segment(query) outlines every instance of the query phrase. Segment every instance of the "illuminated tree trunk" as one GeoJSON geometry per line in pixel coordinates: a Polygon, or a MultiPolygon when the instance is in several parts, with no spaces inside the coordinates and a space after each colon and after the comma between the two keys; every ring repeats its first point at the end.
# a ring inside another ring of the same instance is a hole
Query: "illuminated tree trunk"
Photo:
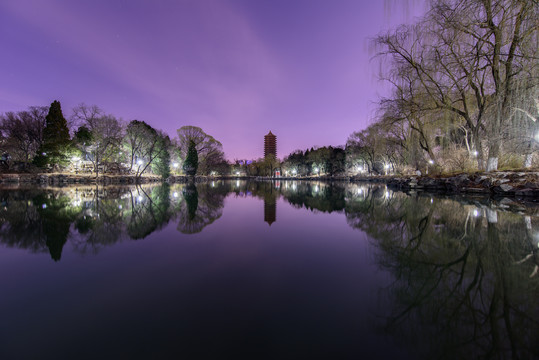
{"type": "Polygon", "coordinates": [[[489,151],[486,170],[488,172],[494,171],[498,169],[498,160],[500,152],[500,145],[499,141],[494,141],[490,144],[489,149],[489,151]]]}
{"type": "Polygon", "coordinates": [[[531,154],[526,154],[525,158],[524,167],[527,168],[531,168],[532,164],[533,154],[529,153],[531,154]]]}

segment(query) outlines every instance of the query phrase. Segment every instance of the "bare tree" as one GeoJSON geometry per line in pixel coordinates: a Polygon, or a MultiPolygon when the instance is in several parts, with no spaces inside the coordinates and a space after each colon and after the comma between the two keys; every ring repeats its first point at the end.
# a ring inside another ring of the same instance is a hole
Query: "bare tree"
{"type": "Polygon", "coordinates": [[[43,143],[43,130],[45,127],[45,118],[48,111],[48,107],[30,107],[27,111],[13,112],[8,112],[0,117],[0,130],[4,138],[5,148],[9,152],[13,159],[24,162],[25,168],[43,143]]]}
{"type": "Polygon", "coordinates": [[[181,158],[185,160],[190,141],[194,142],[199,158],[199,167],[200,171],[211,171],[211,162],[216,159],[219,161],[223,159],[222,144],[210,135],[205,133],[201,128],[194,126],[184,126],[177,130],[178,136],[178,146],[181,158]]]}
{"type": "MultiPolygon", "coordinates": [[[[461,118],[470,132],[478,157],[479,166],[490,171],[496,169],[501,147],[501,138],[504,123],[508,122],[516,83],[520,79],[533,72],[537,65],[537,36],[539,20],[535,1],[511,0],[432,0],[430,10],[422,21],[413,26],[403,26],[395,31],[377,37],[375,41],[381,51],[377,53],[390,62],[390,71],[384,75],[396,85],[407,84],[420,95],[418,105],[421,110],[442,110],[452,112],[461,118]],[[483,145],[484,140],[488,146],[488,161],[484,162],[483,145]]],[[[407,97],[408,102],[414,98],[407,97]]]]}
{"type": "Polygon", "coordinates": [[[150,167],[155,160],[165,152],[168,152],[169,140],[163,141],[168,138],[166,135],[157,131],[149,125],[142,121],[134,120],[128,124],[126,131],[125,144],[129,152],[131,163],[131,169],[136,168],[136,176],[139,177],[150,167]]]}
{"type": "Polygon", "coordinates": [[[113,158],[117,153],[122,140],[123,130],[119,121],[112,115],[105,115],[103,111],[96,106],[88,106],[81,104],[73,109],[73,114],[72,118],[76,119],[90,132],[90,146],[87,146],[87,159],[92,162],[97,179],[99,172],[99,166],[103,163],[113,158]]]}
{"type": "Polygon", "coordinates": [[[149,127],[146,123],[137,120],[133,120],[127,125],[126,130],[126,135],[124,141],[124,147],[127,149],[130,163],[130,172],[137,164],[138,157],[142,158],[143,157],[142,153],[144,148],[147,147],[149,142],[151,142],[151,136],[148,137],[149,127]]]}

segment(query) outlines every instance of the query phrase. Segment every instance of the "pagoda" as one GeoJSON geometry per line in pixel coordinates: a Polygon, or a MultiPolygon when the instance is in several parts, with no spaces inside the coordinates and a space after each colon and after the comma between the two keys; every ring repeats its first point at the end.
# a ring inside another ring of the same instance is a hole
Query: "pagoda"
{"type": "Polygon", "coordinates": [[[268,134],[264,136],[264,158],[266,158],[271,155],[275,158],[277,158],[277,152],[276,137],[270,130],[268,134]]]}

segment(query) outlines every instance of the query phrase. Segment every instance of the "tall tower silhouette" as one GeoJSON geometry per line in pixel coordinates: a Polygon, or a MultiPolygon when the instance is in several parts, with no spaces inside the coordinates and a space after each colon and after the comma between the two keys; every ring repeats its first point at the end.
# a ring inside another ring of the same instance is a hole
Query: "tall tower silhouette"
{"type": "Polygon", "coordinates": [[[272,223],[276,222],[276,207],[277,209],[276,201],[277,201],[275,193],[266,193],[264,197],[264,221],[268,223],[270,227],[272,223]]]}
{"type": "Polygon", "coordinates": [[[264,158],[266,158],[271,155],[275,158],[277,158],[277,148],[276,137],[271,131],[266,135],[264,137],[264,158]]]}

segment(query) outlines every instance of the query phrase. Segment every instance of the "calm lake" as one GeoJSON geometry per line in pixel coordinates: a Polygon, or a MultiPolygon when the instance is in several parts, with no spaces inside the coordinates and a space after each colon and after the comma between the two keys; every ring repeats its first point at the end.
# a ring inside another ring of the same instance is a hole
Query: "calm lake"
{"type": "Polygon", "coordinates": [[[0,189],[0,359],[58,359],[145,358],[224,359],[289,359],[312,358],[337,359],[390,359],[539,358],[539,209],[502,200],[491,203],[481,198],[459,198],[392,192],[383,186],[337,183],[217,181],[194,185],[168,185],[133,187],[72,187],[60,189],[0,189]]]}

